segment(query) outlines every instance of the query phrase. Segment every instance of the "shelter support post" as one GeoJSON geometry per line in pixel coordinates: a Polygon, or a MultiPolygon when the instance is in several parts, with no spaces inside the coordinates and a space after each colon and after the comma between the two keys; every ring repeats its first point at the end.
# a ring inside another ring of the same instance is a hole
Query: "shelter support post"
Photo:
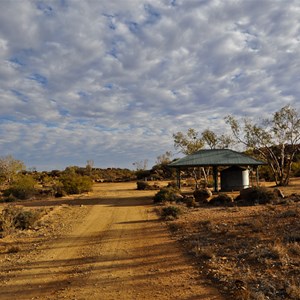
{"type": "Polygon", "coordinates": [[[176,170],[177,186],[180,190],[181,187],[181,181],[180,168],[177,168],[176,170]]]}
{"type": "Polygon", "coordinates": [[[256,167],[256,183],[258,187],[259,185],[259,174],[258,167],[256,167]]]}
{"type": "Polygon", "coordinates": [[[217,166],[213,166],[213,171],[214,187],[214,191],[217,192],[218,192],[218,170],[217,166]]]}

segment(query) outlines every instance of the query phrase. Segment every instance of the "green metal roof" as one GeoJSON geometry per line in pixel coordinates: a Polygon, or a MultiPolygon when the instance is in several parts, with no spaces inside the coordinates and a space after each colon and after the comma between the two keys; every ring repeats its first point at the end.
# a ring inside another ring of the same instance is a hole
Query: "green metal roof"
{"type": "Polygon", "coordinates": [[[169,164],[169,167],[179,168],[180,167],[185,167],[208,166],[231,166],[235,165],[244,166],[255,166],[267,164],[265,162],[255,159],[245,154],[228,149],[212,149],[210,150],[201,150],[180,159],[169,164]]]}

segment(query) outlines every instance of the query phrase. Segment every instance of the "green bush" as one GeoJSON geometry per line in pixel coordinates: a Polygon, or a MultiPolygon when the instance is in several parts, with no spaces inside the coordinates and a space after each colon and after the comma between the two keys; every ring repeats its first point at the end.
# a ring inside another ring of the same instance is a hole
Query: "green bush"
{"type": "MultiPolygon", "coordinates": [[[[68,194],[78,194],[91,191],[92,189],[92,185],[93,183],[90,177],[86,176],[82,176],[74,173],[69,173],[71,174],[66,174],[64,175],[59,179],[62,185],[62,190],[68,194]]],[[[60,192],[64,193],[61,191],[60,191],[60,192]]]]}
{"type": "Polygon", "coordinates": [[[169,187],[165,187],[163,188],[155,194],[154,199],[154,203],[161,203],[169,201],[170,202],[176,201],[178,199],[179,191],[177,188],[169,187]]]}
{"type": "Polygon", "coordinates": [[[181,211],[179,207],[173,206],[167,206],[169,207],[164,207],[161,214],[163,218],[173,217],[174,218],[178,218],[181,213],[181,211]]]}
{"type": "Polygon", "coordinates": [[[13,198],[14,197],[21,200],[28,199],[36,194],[36,191],[35,186],[36,182],[31,176],[27,175],[19,175],[16,179],[7,190],[4,191],[3,196],[7,197],[7,201],[10,202],[13,198]]]}

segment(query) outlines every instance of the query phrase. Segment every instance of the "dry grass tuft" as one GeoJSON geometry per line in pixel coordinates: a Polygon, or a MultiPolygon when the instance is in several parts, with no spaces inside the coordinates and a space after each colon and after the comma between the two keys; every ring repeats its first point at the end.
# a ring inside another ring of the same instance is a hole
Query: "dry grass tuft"
{"type": "Polygon", "coordinates": [[[11,253],[17,253],[21,251],[21,248],[18,246],[12,246],[8,248],[7,253],[13,254],[11,253]]]}

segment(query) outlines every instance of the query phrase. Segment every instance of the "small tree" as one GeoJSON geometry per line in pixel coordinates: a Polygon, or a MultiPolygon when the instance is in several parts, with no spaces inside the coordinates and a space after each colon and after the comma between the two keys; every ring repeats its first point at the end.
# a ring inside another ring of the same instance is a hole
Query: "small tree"
{"type": "Polygon", "coordinates": [[[94,161],[92,160],[87,160],[86,169],[87,175],[91,176],[92,174],[92,170],[94,166],[94,161]]]}
{"type": "Polygon", "coordinates": [[[76,174],[75,174],[69,173],[71,174],[66,174],[60,177],[59,181],[62,183],[62,189],[68,194],[78,194],[91,191],[93,182],[89,176],[83,176],[76,174]]]}
{"type": "Polygon", "coordinates": [[[272,118],[264,120],[261,124],[255,124],[245,118],[243,126],[232,116],[227,116],[225,119],[230,126],[233,134],[237,141],[245,145],[249,149],[258,153],[261,158],[267,161],[274,175],[274,178],[277,185],[288,185],[291,171],[292,164],[295,154],[299,151],[300,131],[300,118],[298,112],[290,106],[285,106],[278,111],[274,113],[272,118]]]}
{"type": "Polygon", "coordinates": [[[135,166],[136,170],[135,174],[138,180],[140,180],[144,179],[150,175],[150,171],[148,169],[147,171],[148,161],[147,159],[143,159],[145,160],[134,162],[133,165],[135,166]]]}
{"type": "Polygon", "coordinates": [[[157,156],[156,163],[156,165],[165,165],[170,163],[171,161],[171,159],[173,155],[171,151],[166,151],[164,154],[157,156]]]}
{"type": "Polygon", "coordinates": [[[32,176],[28,175],[19,174],[12,182],[10,186],[7,190],[4,191],[4,196],[7,197],[12,196],[18,199],[23,199],[21,200],[27,199],[35,195],[36,191],[35,186],[36,182],[33,178],[32,176]]]}
{"type": "Polygon", "coordinates": [[[171,163],[172,153],[171,151],[166,151],[164,154],[157,156],[156,163],[151,169],[150,171],[150,175],[152,178],[159,179],[170,179],[174,177],[175,175],[175,170],[169,167],[168,164],[171,163]]]}
{"type": "Polygon", "coordinates": [[[17,174],[22,171],[26,168],[24,163],[22,161],[14,159],[13,156],[9,155],[8,156],[0,157],[0,176],[3,180],[8,182],[10,183],[17,174]]]}
{"type": "MultiPolygon", "coordinates": [[[[174,145],[175,149],[179,149],[183,154],[188,155],[192,154],[200,150],[204,147],[204,143],[203,139],[195,129],[191,128],[189,128],[186,134],[182,133],[183,132],[178,132],[175,134],[173,134],[174,141],[174,145]]],[[[201,172],[199,168],[192,168],[191,170],[191,174],[193,177],[195,181],[196,187],[198,187],[198,180],[200,176],[201,178],[201,172]]],[[[206,174],[204,170],[204,168],[202,168],[203,173],[206,181],[206,174]]]]}
{"type": "Polygon", "coordinates": [[[134,167],[135,165],[136,171],[145,171],[147,168],[148,164],[148,160],[146,159],[145,159],[141,161],[137,161],[133,163],[134,167]]]}

